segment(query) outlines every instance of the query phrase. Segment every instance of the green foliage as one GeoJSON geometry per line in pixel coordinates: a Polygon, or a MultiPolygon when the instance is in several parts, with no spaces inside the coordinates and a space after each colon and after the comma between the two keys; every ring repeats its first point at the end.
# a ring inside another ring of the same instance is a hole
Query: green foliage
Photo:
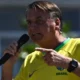
{"type": "Polygon", "coordinates": [[[19,56],[21,60],[25,59],[26,56],[34,51],[35,51],[35,47],[37,47],[37,45],[33,43],[27,43],[29,44],[24,44],[26,45],[22,46],[20,55],[19,56]]]}
{"type": "Polygon", "coordinates": [[[27,25],[26,18],[22,18],[20,21],[20,27],[24,28],[22,29],[27,29],[27,25]]]}
{"type": "Polygon", "coordinates": [[[28,43],[30,44],[26,44],[24,45],[22,50],[25,51],[27,51],[28,54],[34,51],[36,49],[34,48],[38,46],[37,45],[33,43],[28,43]]]}
{"type": "Polygon", "coordinates": [[[71,23],[69,22],[64,22],[63,25],[62,30],[64,33],[68,33],[70,31],[71,27],[71,23]]]}

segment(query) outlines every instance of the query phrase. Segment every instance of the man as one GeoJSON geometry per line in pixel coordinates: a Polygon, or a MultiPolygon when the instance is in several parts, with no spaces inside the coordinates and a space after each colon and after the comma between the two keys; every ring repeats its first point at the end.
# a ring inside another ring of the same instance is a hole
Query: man
{"type": "MultiPolygon", "coordinates": [[[[29,35],[34,42],[40,46],[40,48],[35,48],[35,51],[27,56],[22,66],[21,67],[20,71],[16,77],[15,76],[15,80],[60,80],[80,80],[80,62],[79,64],[80,58],[80,53],[79,55],[80,49],[80,39],[68,38],[63,37],[61,30],[62,25],[62,21],[61,12],[57,5],[53,3],[46,1],[36,1],[34,2],[28,6],[26,14],[26,18],[28,25],[28,31],[29,35]]],[[[4,51],[4,55],[7,51],[7,53],[12,53],[13,56],[3,65],[2,74],[2,80],[12,80],[12,72],[14,64],[18,57],[18,53],[16,52],[17,44],[18,43],[14,43],[4,51]]]]}

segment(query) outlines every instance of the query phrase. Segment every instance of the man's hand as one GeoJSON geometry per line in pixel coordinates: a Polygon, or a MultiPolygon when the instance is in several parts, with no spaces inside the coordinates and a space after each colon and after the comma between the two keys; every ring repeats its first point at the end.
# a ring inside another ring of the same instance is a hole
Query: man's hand
{"type": "Polygon", "coordinates": [[[4,54],[8,53],[12,55],[9,59],[9,60],[5,62],[9,62],[9,63],[14,65],[14,64],[18,58],[18,54],[19,55],[17,51],[17,44],[18,46],[17,42],[14,42],[8,46],[4,51],[4,54]]]}
{"type": "Polygon", "coordinates": [[[68,68],[68,65],[69,63],[72,59],[68,57],[66,57],[60,54],[54,50],[52,49],[40,48],[36,48],[34,49],[40,51],[44,54],[45,54],[43,57],[44,60],[48,65],[53,66],[59,67],[68,68]]]}

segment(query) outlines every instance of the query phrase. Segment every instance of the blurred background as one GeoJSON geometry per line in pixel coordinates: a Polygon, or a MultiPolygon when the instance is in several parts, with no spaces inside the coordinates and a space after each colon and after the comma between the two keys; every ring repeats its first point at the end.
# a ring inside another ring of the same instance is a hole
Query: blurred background
{"type": "MultiPolygon", "coordinates": [[[[3,50],[12,42],[16,40],[18,40],[18,39],[22,34],[27,33],[27,24],[25,18],[25,14],[27,5],[32,2],[36,0],[0,0],[0,58],[1,58],[3,54],[3,50]]],[[[55,3],[60,7],[62,11],[63,21],[63,29],[64,33],[65,36],[76,37],[80,37],[80,0],[48,0],[55,3]],[[66,32],[67,35],[65,35],[66,32]]],[[[33,51],[34,51],[35,46],[38,46],[34,44],[33,43],[30,39],[27,44],[27,47],[26,44],[22,47],[23,51],[20,53],[20,57],[18,61],[16,63],[14,67],[13,73],[13,77],[15,77],[15,76],[18,72],[22,63],[24,60],[25,56],[33,51]]],[[[1,65],[0,67],[0,79],[1,77],[1,65]]]]}

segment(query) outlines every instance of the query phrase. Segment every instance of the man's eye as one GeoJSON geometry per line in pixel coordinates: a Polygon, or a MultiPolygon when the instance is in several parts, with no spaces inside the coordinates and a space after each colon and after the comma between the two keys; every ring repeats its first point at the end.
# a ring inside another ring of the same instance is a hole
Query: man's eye
{"type": "Polygon", "coordinates": [[[37,20],[36,23],[38,24],[42,24],[44,22],[41,20],[37,20]]]}

